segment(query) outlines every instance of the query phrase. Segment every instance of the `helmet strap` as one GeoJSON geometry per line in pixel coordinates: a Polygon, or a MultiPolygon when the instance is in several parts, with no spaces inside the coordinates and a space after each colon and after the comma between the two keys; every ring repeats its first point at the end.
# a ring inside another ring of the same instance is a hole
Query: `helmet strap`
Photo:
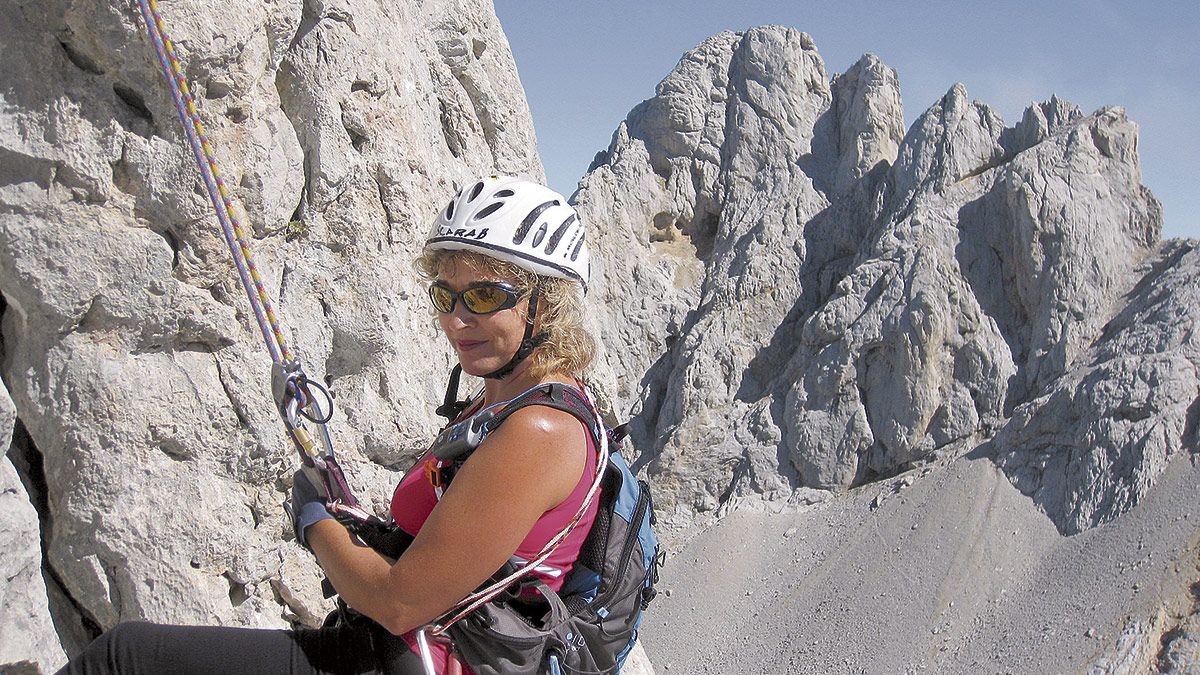
{"type": "Polygon", "coordinates": [[[435,410],[436,414],[446,418],[448,423],[454,421],[470,404],[469,400],[459,401],[457,397],[462,369],[461,364],[455,364],[451,372],[443,404],[435,410]]]}
{"type": "Polygon", "coordinates": [[[525,329],[522,341],[517,351],[507,364],[496,370],[482,376],[483,378],[501,380],[508,376],[513,370],[539,346],[545,342],[549,337],[546,332],[541,332],[534,336],[533,332],[540,293],[535,285],[530,295],[528,312],[525,329]]]}

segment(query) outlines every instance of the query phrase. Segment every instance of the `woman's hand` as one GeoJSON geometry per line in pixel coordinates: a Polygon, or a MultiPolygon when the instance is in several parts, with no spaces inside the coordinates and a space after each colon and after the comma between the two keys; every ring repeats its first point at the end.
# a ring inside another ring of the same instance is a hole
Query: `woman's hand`
{"type": "Polygon", "coordinates": [[[565,500],[578,484],[586,465],[586,433],[579,421],[569,413],[542,406],[530,406],[515,412],[479,446],[459,471],[411,545],[394,565],[368,548],[356,544],[345,528],[333,520],[321,520],[310,527],[306,535],[332,584],[348,604],[399,636],[436,618],[477,587],[507,561],[543,514],[565,500]]]}
{"type": "Polygon", "coordinates": [[[313,483],[305,469],[301,469],[294,474],[293,478],[291,499],[285,503],[285,509],[292,520],[293,528],[297,541],[303,546],[308,547],[305,537],[306,529],[321,520],[334,518],[326,508],[327,501],[321,488],[313,483]]]}

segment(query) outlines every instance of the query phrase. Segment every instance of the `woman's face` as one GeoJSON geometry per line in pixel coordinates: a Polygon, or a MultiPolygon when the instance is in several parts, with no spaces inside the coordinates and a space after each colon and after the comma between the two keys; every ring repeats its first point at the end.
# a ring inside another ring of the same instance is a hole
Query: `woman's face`
{"type": "MultiPolygon", "coordinates": [[[[480,376],[494,371],[506,365],[516,352],[524,336],[529,301],[523,297],[514,307],[487,314],[474,314],[467,310],[460,297],[450,312],[437,314],[440,327],[456,352],[463,370],[471,375],[480,376]]],[[[437,281],[453,292],[460,292],[479,282],[501,282],[516,285],[512,281],[478,272],[463,264],[448,264],[439,271],[437,281]]]]}

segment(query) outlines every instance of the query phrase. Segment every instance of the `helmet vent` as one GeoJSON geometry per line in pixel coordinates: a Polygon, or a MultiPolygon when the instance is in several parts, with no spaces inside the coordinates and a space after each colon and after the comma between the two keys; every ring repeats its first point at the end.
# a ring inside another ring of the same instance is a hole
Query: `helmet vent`
{"type": "Polygon", "coordinates": [[[551,254],[553,253],[570,226],[577,218],[575,214],[571,214],[555,231],[550,238],[546,248],[546,253],[551,254]]]}
{"type": "Polygon", "coordinates": [[[547,233],[548,227],[548,223],[543,223],[534,235],[531,245],[534,249],[539,246],[547,233]]]}
{"type": "Polygon", "coordinates": [[[547,209],[557,204],[557,200],[553,200],[539,205],[531,210],[514,233],[512,241],[513,244],[521,244],[527,235],[532,226],[539,216],[547,209]]]}
{"type": "Polygon", "coordinates": [[[493,196],[497,198],[508,197],[515,195],[513,191],[509,189],[505,189],[498,192],[493,196]]]}
{"type": "Polygon", "coordinates": [[[478,197],[484,186],[484,182],[477,182],[473,188],[467,201],[472,201],[478,197]]]}
{"type": "Polygon", "coordinates": [[[572,252],[570,258],[572,262],[576,261],[580,253],[582,247],[585,240],[585,235],[579,237],[579,240],[572,252]]]}
{"type": "Polygon", "coordinates": [[[446,214],[445,216],[447,220],[451,220],[453,218],[454,208],[455,201],[452,199],[448,204],[446,208],[446,214]]]}
{"type": "Polygon", "coordinates": [[[503,202],[493,202],[476,213],[473,220],[481,220],[491,215],[503,206],[503,202]]]}

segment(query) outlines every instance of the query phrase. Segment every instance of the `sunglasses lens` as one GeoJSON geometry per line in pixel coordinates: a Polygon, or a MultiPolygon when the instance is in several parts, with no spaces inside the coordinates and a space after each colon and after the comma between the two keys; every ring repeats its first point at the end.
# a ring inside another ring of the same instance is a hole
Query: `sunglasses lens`
{"type": "Polygon", "coordinates": [[[477,314],[485,314],[497,311],[505,306],[511,297],[510,293],[501,288],[493,286],[483,286],[469,289],[462,293],[463,302],[468,310],[477,314]]]}
{"type": "Polygon", "coordinates": [[[432,303],[437,311],[448,314],[452,311],[459,297],[468,311],[475,314],[488,314],[515,306],[520,296],[519,292],[503,285],[482,285],[469,288],[457,294],[439,282],[429,286],[428,292],[432,303]]]}
{"type": "Polygon", "coordinates": [[[436,310],[443,313],[447,313],[452,311],[455,301],[455,294],[446,288],[435,284],[429,287],[429,296],[436,310]]]}

